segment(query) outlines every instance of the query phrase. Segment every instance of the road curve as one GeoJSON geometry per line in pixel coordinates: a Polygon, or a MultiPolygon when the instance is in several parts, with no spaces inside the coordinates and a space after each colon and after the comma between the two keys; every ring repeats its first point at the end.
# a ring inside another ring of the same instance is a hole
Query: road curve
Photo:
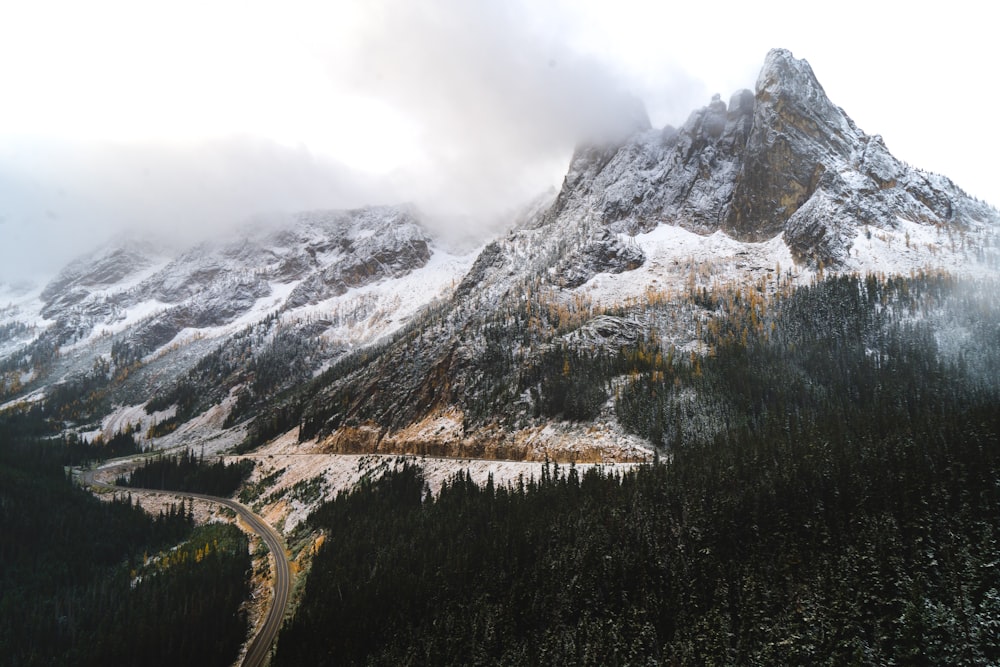
{"type": "Polygon", "coordinates": [[[180,497],[192,497],[221,504],[235,511],[263,540],[272,554],[274,571],[273,599],[258,632],[250,642],[246,655],[242,663],[243,667],[260,667],[264,665],[282,623],[289,599],[291,583],[291,570],[286,555],[283,540],[274,528],[244,505],[231,499],[189,492],[168,492],[180,497]]]}
{"type": "Polygon", "coordinates": [[[242,663],[242,667],[261,667],[265,664],[284,617],[290,595],[291,579],[291,572],[282,538],[274,528],[244,505],[232,499],[191,492],[175,491],[170,490],[123,487],[96,481],[94,475],[96,471],[88,470],[82,472],[82,480],[89,486],[126,492],[131,491],[141,491],[170,494],[180,498],[196,498],[223,505],[237,513],[262,539],[270,551],[273,558],[274,584],[271,604],[257,633],[250,641],[246,654],[242,663]]]}

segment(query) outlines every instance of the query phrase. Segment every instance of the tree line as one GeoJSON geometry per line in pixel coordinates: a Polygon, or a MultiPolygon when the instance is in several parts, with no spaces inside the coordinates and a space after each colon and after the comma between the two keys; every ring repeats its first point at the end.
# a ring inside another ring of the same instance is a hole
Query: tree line
{"type": "MultiPolygon", "coordinates": [[[[635,430],[662,443],[663,460],[627,471],[547,466],[541,477],[505,486],[476,484],[460,473],[432,497],[416,465],[368,482],[318,508],[307,525],[326,536],[312,563],[301,605],[279,638],[275,664],[997,664],[1000,655],[1000,388],[994,370],[1000,360],[998,295],[936,274],[908,278],[838,277],[769,298],[739,293],[701,295],[718,319],[704,326],[710,353],[696,358],[664,349],[625,354],[606,367],[636,362],[631,371],[616,380],[618,414],[635,430]]],[[[606,361],[589,366],[598,377],[606,361]]],[[[558,368],[558,351],[547,364],[558,368]]]]}
{"type": "Polygon", "coordinates": [[[47,420],[35,421],[30,414],[6,414],[0,417],[0,575],[0,644],[3,648],[2,664],[15,666],[139,664],[146,665],[231,665],[249,629],[241,605],[248,596],[251,570],[247,539],[239,529],[226,525],[194,528],[190,508],[178,503],[152,517],[125,495],[102,501],[74,484],[63,467],[102,448],[68,438],[37,437],[37,433],[46,429],[47,420]]]}
{"type": "Polygon", "coordinates": [[[194,492],[226,497],[233,495],[253,470],[254,462],[246,458],[228,464],[220,458],[214,462],[206,464],[203,455],[196,456],[192,451],[186,450],[180,454],[170,455],[159,455],[148,459],[140,466],[117,478],[116,485],[132,487],[194,492]]]}

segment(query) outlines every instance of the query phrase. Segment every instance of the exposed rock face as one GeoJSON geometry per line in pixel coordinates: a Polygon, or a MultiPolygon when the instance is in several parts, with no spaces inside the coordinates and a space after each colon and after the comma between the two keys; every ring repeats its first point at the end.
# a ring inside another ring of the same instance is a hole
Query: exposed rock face
{"type": "Polygon", "coordinates": [[[833,163],[850,161],[856,144],[862,135],[842,111],[831,103],[806,62],[795,60],[788,51],[776,50],[769,53],[756,85],[756,102],[752,128],[746,144],[733,202],[729,212],[727,227],[737,237],[753,241],[765,240],[781,232],[788,220],[815,192],[823,175],[833,163]]]}
{"type": "Polygon", "coordinates": [[[725,230],[740,239],[759,242],[784,231],[786,241],[799,259],[840,264],[860,225],[895,229],[898,217],[923,224],[967,224],[995,219],[995,211],[969,198],[948,179],[913,169],[893,158],[879,136],[866,136],[841,109],[830,102],[806,61],[795,60],[787,50],[770,51],[757,83],[753,128],[748,139],[725,230]]]}
{"type": "Polygon", "coordinates": [[[112,323],[137,304],[157,303],[163,312],[144,325],[146,330],[160,334],[136,333],[137,338],[162,344],[167,331],[218,326],[232,321],[251,308],[256,300],[272,294],[272,284],[298,283],[285,303],[286,309],[316,302],[383,279],[401,277],[425,265],[432,255],[431,239],[411,211],[403,207],[381,207],[346,211],[321,211],[299,214],[289,227],[223,245],[204,243],[174,258],[160,257],[141,244],[128,243],[95,252],[72,263],[42,291],[43,317],[80,326],[112,323]]]}
{"type": "Polygon", "coordinates": [[[232,280],[224,284],[216,284],[197,294],[198,298],[180,304],[148,318],[139,324],[124,337],[131,346],[135,356],[145,356],[170,341],[184,329],[203,329],[225,325],[251,309],[257,300],[271,294],[271,288],[265,280],[248,278],[241,280],[232,280]]]}
{"type": "Polygon", "coordinates": [[[93,292],[111,288],[120,288],[121,283],[142,272],[155,264],[156,258],[150,249],[135,243],[123,243],[81,258],[71,263],[53,280],[42,291],[41,298],[44,303],[42,315],[48,319],[55,319],[65,311],[86,300],[93,292]]]}
{"type": "Polygon", "coordinates": [[[641,338],[643,333],[642,325],[636,321],[614,316],[602,315],[595,318],[562,338],[562,342],[579,349],[601,349],[611,352],[619,351],[624,347],[636,344],[641,338]]]}
{"type": "Polygon", "coordinates": [[[681,129],[645,130],[634,135],[618,149],[582,147],[575,153],[562,191],[552,212],[556,216],[573,215],[587,217],[596,213],[600,223],[620,232],[635,233],[648,230],[661,223],[677,224],[702,233],[714,231],[726,217],[743,150],[751,124],[754,105],[753,94],[744,90],[733,94],[729,107],[716,95],[708,107],[694,111],[681,129]]]}
{"type": "Polygon", "coordinates": [[[575,151],[561,189],[553,205],[536,220],[488,246],[456,292],[467,297],[476,287],[497,299],[513,276],[548,270],[555,285],[574,289],[601,272],[614,273],[636,268],[644,262],[639,254],[622,251],[629,245],[613,235],[633,235],[671,224],[703,236],[720,231],[741,242],[762,242],[780,236],[799,265],[847,266],[851,247],[865,227],[900,230],[900,219],[925,225],[966,227],[1000,222],[996,210],[967,196],[947,178],[922,172],[894,159],[879,136],[867,136],[827,96],[808,63],[782,49],[769,52],[754,91],[739,90],[726,101],[716,95],[706,107],[694,111],[680,128],[653,129],[633,115],[632,135],[618,143],[583,144],[575,151]]]}
{"type": "Polygon", "coordinates": [[[501,244],[495,241],[485,246],[466,275],[456,289],[456,297],[463,298],[469,296],[476,287],[486,279],[488,275],[503,267],[506,259],[501,244]]]}
{"type": "Polygon", "coordinates": [[[328,229],[322,246],[305,244],[304,252],[285,257],[281,271],[293,271],[295,266],[310,265],[306,257],[314,258],[327,254],[326,266],[321,270],[310,273],[306,279],[294,289],[285,306],[290,308],[318,302],[324,299],[346,293],[349,289],[363,286],[380,279],[400,277],[425,265],[431,256],[430,238],[410,213],[401,210],[396,214],[383,217],[366,215],[354,211],[341,228],[328,229]]]}
{"type": "Polygon", "coordinates": [[[552,279],[554,283],[562,287],[578,287],[600,272],[619,273],[637,268],[643,264],[645,258],[639,247],[627,245],[619,237],[604,230],[597,235],[593,240],[568,256],[555,268],[552,279]]]}
{"type": "Polygon", "coordinates": [[[727,106],[717,95],[707,107],[693,112],[681,129],[639,130],[618,147],[582,147],[576,152],[549,222],[573,217],[584,225],[633,234],[664,224],[677,225],[704,235],[721,229],[738,240],[756,242],[782,235],[799,262],[840,265],[861,225],[895,229],[900,218],[924,224],[968,225],[997,220],[996,211],[968,197],[948,179],[913,169],[892,157],[879,136],[867,136],[827,96],[807,63],[783,49],[769,52],[753,93],[745,90],[733,94],[727,106]]]}

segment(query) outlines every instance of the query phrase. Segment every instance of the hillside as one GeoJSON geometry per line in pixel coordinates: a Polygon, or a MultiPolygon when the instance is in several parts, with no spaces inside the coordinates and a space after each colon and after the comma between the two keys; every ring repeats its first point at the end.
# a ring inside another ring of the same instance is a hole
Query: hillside
{"type": "MultiPolygon", "coordinates": [[[[613,141],[578,145],[560,189],[512,217],[507,230],[473,251],[456,250],[428,230],[436,227],[409,205],[304,213],[182,250],[147,239],[120,239],[77,259],[44,286],[0,287],[0,456],[44,457],[52,487],[69,494],[58,468],[163,450],[174,453],[131,472],[183,487],[215,477],[285,535],[296,570],[310,570],[298,610],[280,638],[274,664],[446,664],[823,663],[996,663],[997,567],[1000,374],[1000,213],[943,177],[903,164],[828,98],[809,65],[785,50],[768,53],[754,89],[714,98],[679,127],[652,128],[642,112],[627,116],[629,130],[613,141]]],[[[135,561],[144,539],[162,548],[183,535],[134,537],[107,562],[135,561]]],[[[0,490],[0,518],[14,522],[13,508],[38,489],[0,490]]],[[[107,516],[139,517],[130,504],[113,503],[107,516]]],[[[42,596],[31,613],[56,603],[42,596]]]]}

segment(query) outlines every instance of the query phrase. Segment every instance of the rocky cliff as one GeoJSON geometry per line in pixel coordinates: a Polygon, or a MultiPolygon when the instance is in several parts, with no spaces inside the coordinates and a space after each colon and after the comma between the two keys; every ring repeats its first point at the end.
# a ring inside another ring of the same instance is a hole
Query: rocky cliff
{"type": "Polygon", "coordinates": [[[720,230],[741,241],[760,242],[782,234],[797,260],[808,264],[845,265],[858,230],[866,226],[895,230],[900,219],[920,224],[968,228],[997,221],[996,210],[969,197],[948,179],[910,167],[892,157],[879,135],[868,136],[828,98],[807,62],[782,49],[769,52],[753,92],[744,89],[731,95],[728,105],[717,95],[708,106],[694,112],[680,129],[638,130],[620,146],[583,146],[576,152],[550,220],[570,216],[633,235],[661,224],[676,225],[703,235],[720,230]]]}
{"type": "Polygon", "coordinates": [[[698,356],[706,351],[701,330],[717,316],[710,291],[754,289],[760,295],[812,280],[823,271],[909,273],[927,268],[994,276],[1000,267],[1000,213],[971,198],[945,178],[914,169],[893,158],[879,137],[866,135],[827,96],[807,63],[780,49],[769,52],[754,90],[736,91],[726,104],[718,95],[678,128],[652,129],[642,114],[630,115],[631,133],[623,139],[578,146],[555,202],[485,248],[443,312],[397,340],[362,369],[337,377],[303,398],[303,438],[329,438],[340,451],[408,451],[399,433],[444,414],[462,422],[452,455],[462,456],[460,442],[502,441],[535,431],[546,418],[570,416],[613,426],[607,391],[574,367],[594,363],[593,355],[652,348],[698,356]],[[954,241],[968,233],[969,244],[954,241]]]}

